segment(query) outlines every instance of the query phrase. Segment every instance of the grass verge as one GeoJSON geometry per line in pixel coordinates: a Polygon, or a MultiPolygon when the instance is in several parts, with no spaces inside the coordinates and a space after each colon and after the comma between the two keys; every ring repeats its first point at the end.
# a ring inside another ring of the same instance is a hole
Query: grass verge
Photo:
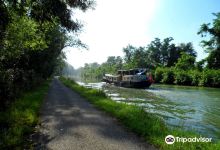
{"type": "Polygon", "coordinates": [[[167,135],[172,135],[175,137],[181,137],[190,138],[195,137],[199,138],[200,136],[192,132],[174,128],[173,129],[169,128],[165,125],[164,121],[152,114],[145,112],[142,108],[137,106],[124,104],[113,101],[105,95],[105,93],[99,90],[91,89],[86,88],[75,83],[73,80],[62,77],[59,79],[68,87],[79,93],[80,95],[84,97],[98,108],[106,112],[115,117],[129,129],[134,132],[143,137],[152,144],[161,149],[170,150],[198,150],[196,149],[203,150],[220,150],[220,142],[216,143],[208,142],[210,143],[200,142],[194,142],[188,143],[176,142],[171,145],[166,144],[164,140],[167,135]]]}
{"type": "Polygon", "coordinates": [[[29,134],[33,132],[35,126],[38,122],[39,116],[39,111],[45,95],[47,93],[49,86],[50,81],[46,81],[36,88],[31,91],[24,93],[24,95],[20,98],[15,101],[5,112],[0,112],[0,125],[1,123],[0,130],[0,149],[24,149],[25,146],[28,146],[28,143],[27,138],[29,134]]]}

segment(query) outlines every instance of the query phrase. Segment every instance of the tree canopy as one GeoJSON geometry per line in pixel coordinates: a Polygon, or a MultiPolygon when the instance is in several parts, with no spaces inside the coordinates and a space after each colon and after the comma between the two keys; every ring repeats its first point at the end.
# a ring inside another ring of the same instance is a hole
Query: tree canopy
{"type": "Polygon", "coordinates": [[[190,55],[194,57],[196,57],[196,52],[193,47],[192,43],[182,43],[178,45],[175,45],[174,43],[170,43],[174,40],[173,39],[172,37],[168,37],[161,41],[159,38],[156,38],[152,41],[145,47],[139,47],[137,48],[131,45],[126,46],[128,47],[123,48],[124,56],[124,60],[127,67],[128,68],[147,68],[154,69],[159,66],[168,67],[174,66],[177,62],[183,52],[190,55]]]}
{"type": "Polygon", "coordinates": [[[214,14],[216,18],[214,19],[212,24],[204,24],[202,25],[198,34],[205,36],[210,35],[207,37],[211,39],[202,41],[205,51],[209,53],[208,57],[197,62],[196,61],[197,54],[191,42],[175,44],[172,37],[168,37],[164,39],[156,38],[147,45],[145,46],[136,47],[130,44],[122,49],[124,55],[123,57],[117,56],[112,56],[108,57],[107,61],[99,65],[98,63],[87,64],[83,67],[78,70],[81,71],[82,79],[97,80],[95,81],[102,79],[104,73],[110,73],[114,74],[120,69],[143,68],[148,68],[154,76],[156,82],[164,83],[169,84],[190,85],[199,86],[206,86],[219,87],[220,85],[219,71],[220,65],[220,13],[216,13],[218,14],[214,14]]]}
{"type": "Polygon", "coordinates": [[[214,19],[212,24],[209,23],[201,25],[200,29],[198,33],[199,34],[203,37],[206,37],[207,35],[211,38],[208,40],[204,40],[201,42],[203,46],[204,47],[206,52],[210,54],[208,55],[207,60],[207,64],[208,68],[219,69],[220,69],[220,13],[216,13],[212,14],[217,18],[214,19]]]}
{"type": "Polygon", "coordinates": [[[0,99],[2,102],[2,108],[9,103],[24,90],[30,89],[41,81],[48,78],[59,70],[58,67],[64,66],[64,61],[65,55],[62,50],[66,46],[79,46],[86,47],[77,37],[78,33],[82,26],[75,18],[74,20],[73,12],[76,8],[84,11],[95,6],[95,2],[91,0],[32,0],[0,0],[0,99]],[[70,37],[68,32],[73,32],[74,36],[70,37]]]}

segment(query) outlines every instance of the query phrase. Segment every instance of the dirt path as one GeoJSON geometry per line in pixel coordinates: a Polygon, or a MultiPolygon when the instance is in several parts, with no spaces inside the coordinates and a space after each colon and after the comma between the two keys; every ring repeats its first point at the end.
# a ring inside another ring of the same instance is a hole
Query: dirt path
{"type": "Polygon", "coordinates": [[[51,86],[47,97],[41,111],[41,125],[39,130],[41,134],[38,137],[38,141],[40,141],[41,145],[37,145],[36,149],[42,149],[65,150],[137,150],[154,149],[151,145],[147,144],[146,141],[142,140],[130,132],[125,129],[113,118],[100,111],[95,108],[83,98],[76,93],[71,90],[63,85],[58,79],[54,79],[51,86]]]}

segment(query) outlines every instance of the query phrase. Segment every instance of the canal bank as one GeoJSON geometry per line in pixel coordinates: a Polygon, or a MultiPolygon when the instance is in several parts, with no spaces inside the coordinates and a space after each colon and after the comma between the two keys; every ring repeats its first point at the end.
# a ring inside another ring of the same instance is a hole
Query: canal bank
{"type": "Polygon", "coordinates": [[[183,115],[182,119],[181,117],[170,116],[165,120],[170,124],[176,126],[182,126],[186,129],[193,130],[203,135],[204,136],[211,137],[216,140],[220,140],[220,88],[194,87],[185,86],[167,85],[155,84],[149,89],[146,91],[151,92],[157,96],[168,100],[171,102],[176,103],[177,105],[178,110],[182,110],[183,114],[183,115]]]}
{"type": "Polygon", "coordinates": [[[220,140],[220,93],[220,89],[216,88],[199,87],[185,86],[154,84],[148,89],[144,89],[124,88],[115,86],[101,82],[93,83],[84,83],[80,82],[78,83],[89,88],[101,89],[113,100],[120,103],[124,103],[138,106],[144,108],[148,112],[156,115],[162,118],[168,126],[182,128],[186,130],[194,131],[198,133],[203,136],[210,137],[216,141],[220,140]]]}
{"type": "Polygon", "coordinates": [[[158,117],[152,113],[148,113],[142,108],[134,105],[130,105],[123,103],[119,103],[112,100],[105,96],[106,94],[99,90],[91,89],[80,86],[73,82],[73,81],[62,78],[61,81],[66,85],[72,89],[78,92],[83,96],[87,98],[92,104],[115,117],[121,122],[129,129],[135,132],[149,141],[153,144],[162,149],[198,149],[219,149],[220,143],[206,143],[202,142],[196,143],[189,143],[185,144],[180,142],[170,145],[166,144],[164,140],[167,135],[171,134],[176,137],[180,136],[181,137],[195,137],[195,136],[199,137],[199,135],[191,132],[176,128],[168,128],[166,124],[158,117]]]}

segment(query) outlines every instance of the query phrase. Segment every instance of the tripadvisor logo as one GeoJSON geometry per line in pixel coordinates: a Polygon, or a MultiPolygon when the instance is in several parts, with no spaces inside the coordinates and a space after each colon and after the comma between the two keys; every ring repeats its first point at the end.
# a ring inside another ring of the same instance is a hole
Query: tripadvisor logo
{"type": "Polygon", "coordinates": [[[165,142],[168,144],[173,144],[175,141],[175,137],[171,135],[167,135],[165,138],[165,142]]]}
{"type": "Polygon", "coordinates": [[[212,140],[212,138],[201,137],[197,138],[199,137],[184,138],[186,137],[175,137],[172,135],[167,135],[165,138],[165,142],[168,144],[174,144],[174,142],[183,142],[181,143],[190,142],[211,142],[212,140]]]}

